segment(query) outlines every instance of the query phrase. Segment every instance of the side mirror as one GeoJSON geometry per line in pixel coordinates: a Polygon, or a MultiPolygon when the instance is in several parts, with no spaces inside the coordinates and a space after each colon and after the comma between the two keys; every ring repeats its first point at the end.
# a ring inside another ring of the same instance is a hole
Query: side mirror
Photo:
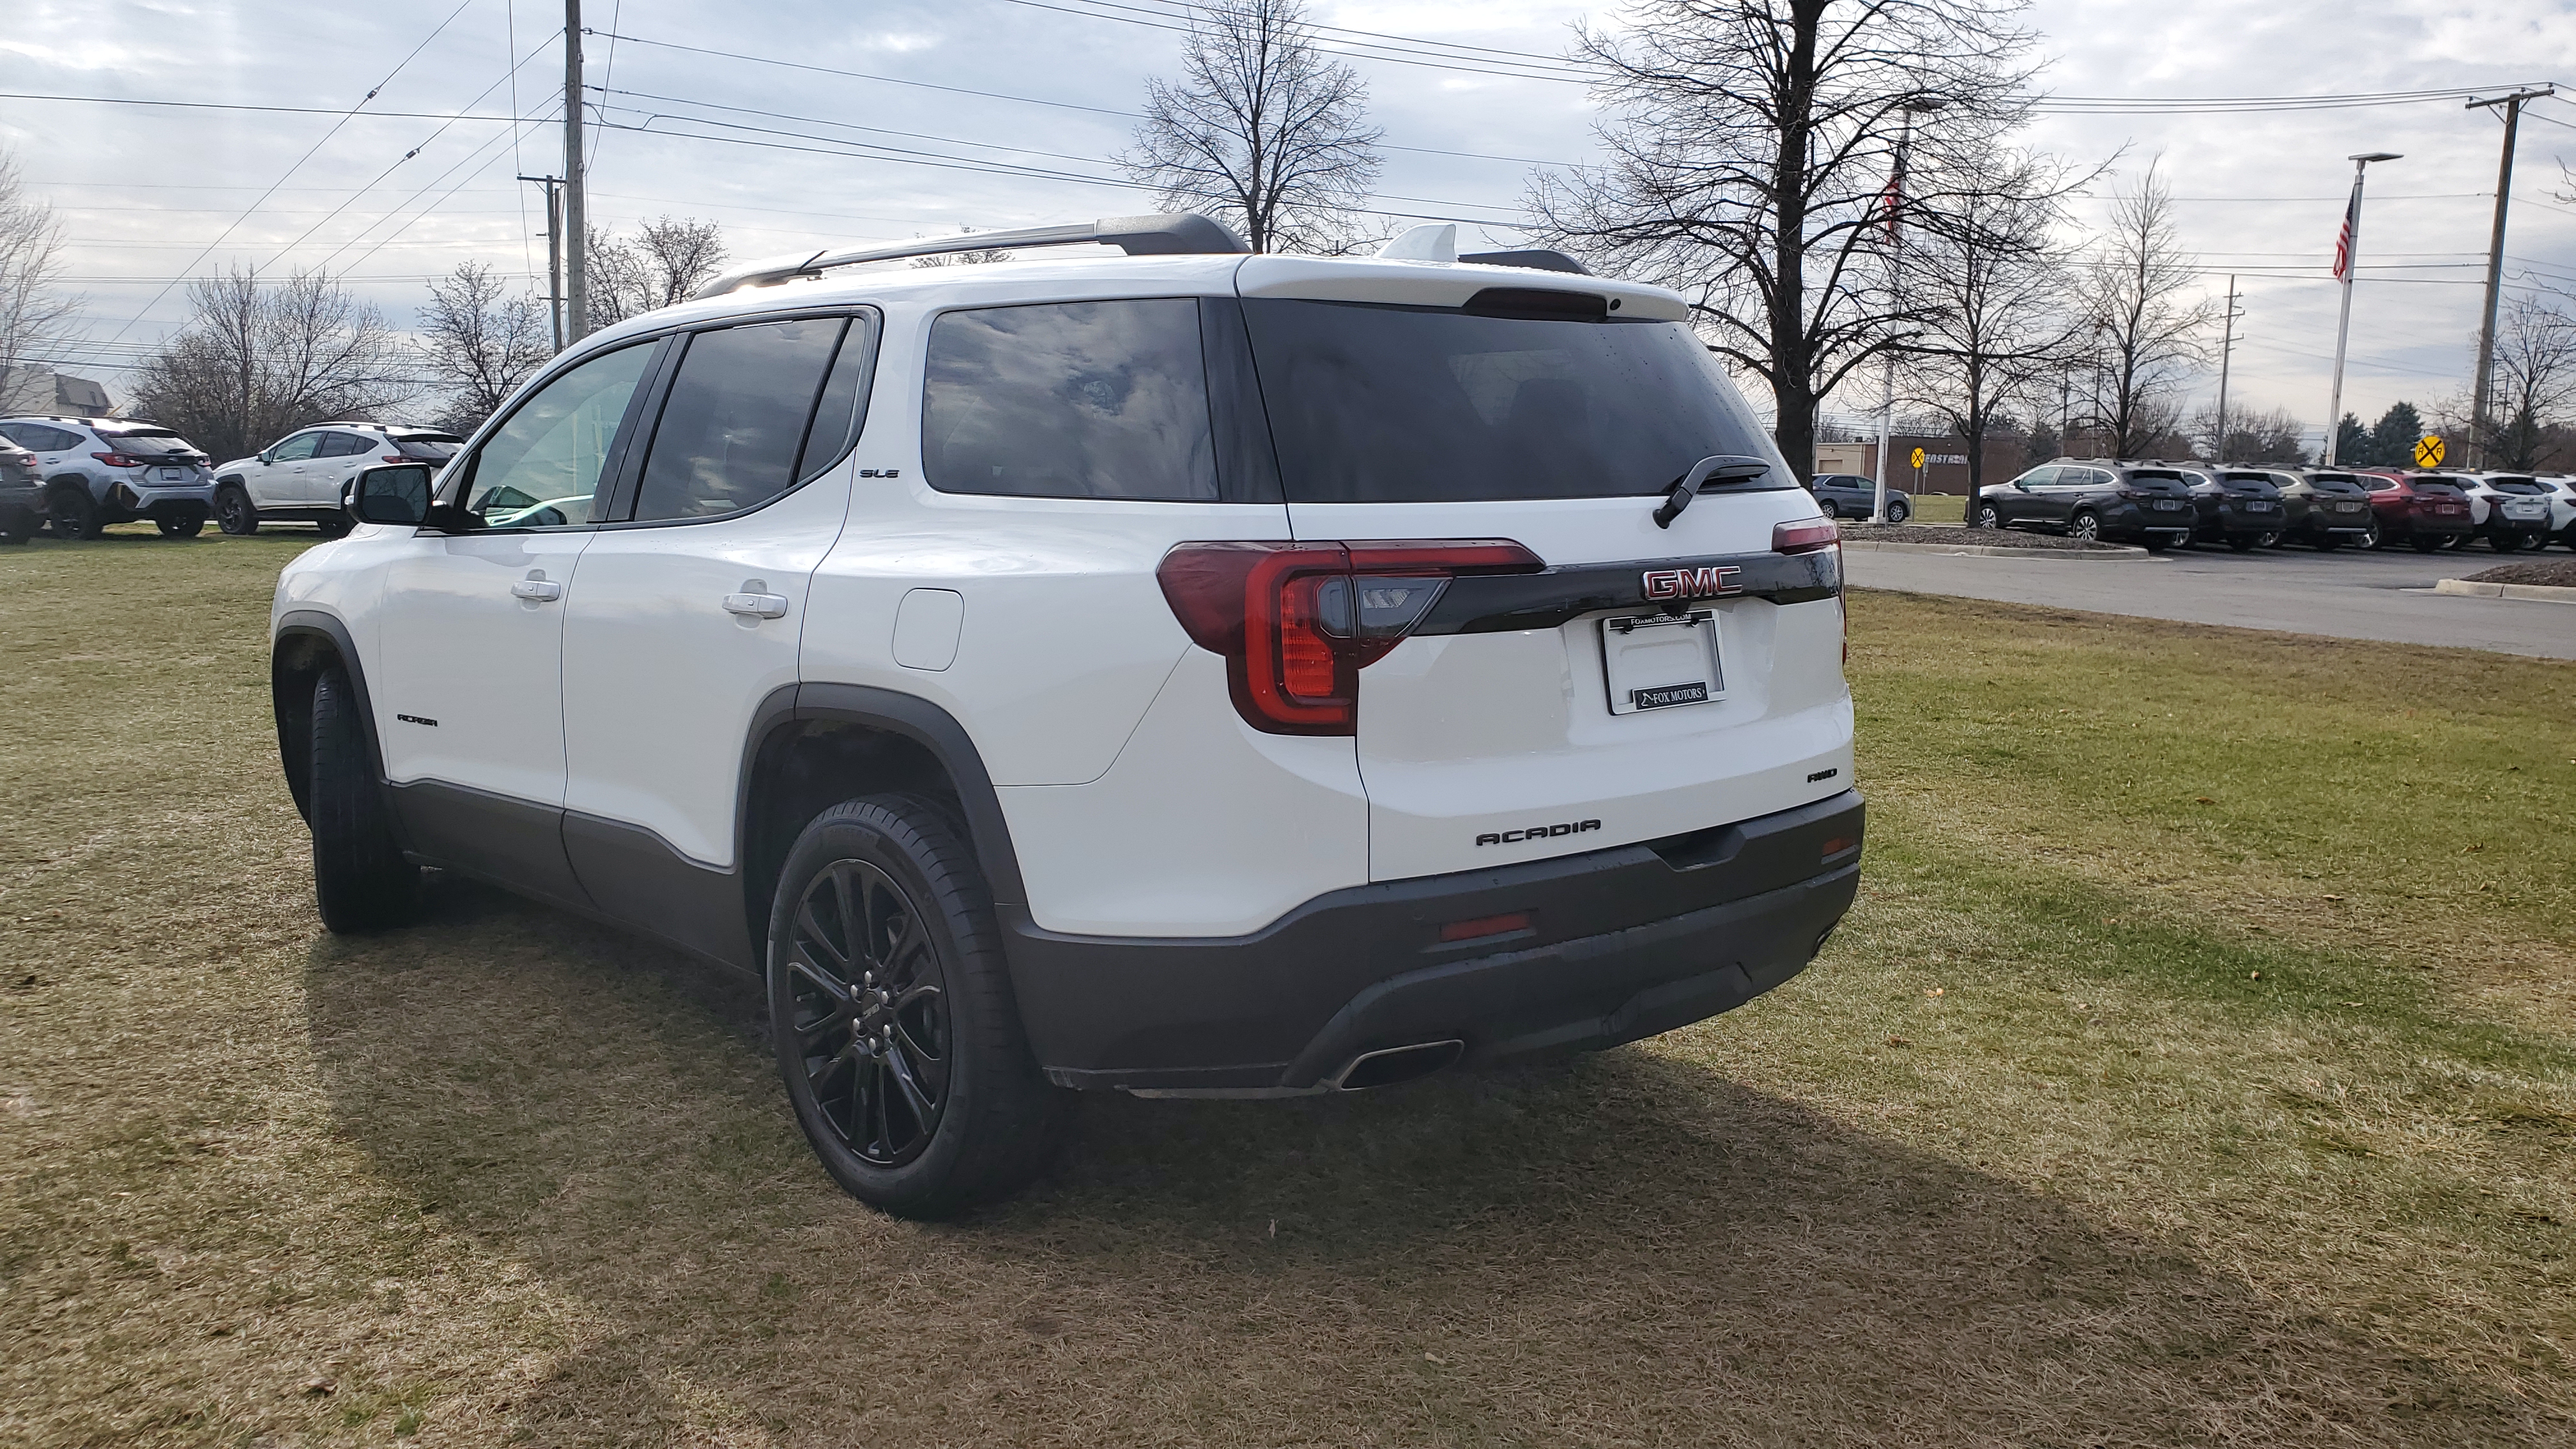
{"type": "Polygon", "coordinates": [[[378,466],[361,471],[354,481],[349,511],[361,522],[401,526],[419,526],[428,519],[432,493],[432,471],[421,464],[378,466]]]}
{"type": "Polygon", "coordinates": [[[257,455],[259,462],[263,465],[268,465],[274,462],[273,450],[264,450],[257,455]]]}

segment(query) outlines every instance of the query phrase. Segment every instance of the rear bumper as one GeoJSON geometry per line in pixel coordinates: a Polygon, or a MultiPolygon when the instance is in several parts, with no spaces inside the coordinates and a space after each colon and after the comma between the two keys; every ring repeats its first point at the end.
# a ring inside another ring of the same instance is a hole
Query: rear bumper
{"type": "Polygon", "coordinates": [[[1494,1061],[1540,1052],[1604,1048],[1680,1027],[1739,1005],[1802,970],[1857,894],[1864,807],[1856,790],[1805,806],[1684,836],[1515,866],[1349,888],[1325,894],[1254,935],[1221,939],[1080,937],[1039,929],[1019,908],[1003,907],[1014,982],[1033,1050],[1059,1085],[1160,1090],[1296,1091],[1331,1082],[1361,1054],[1433,1042],[1460,1041],[1469,1060],[1494,1061]],[[1529,925],[1444,944],[1442,926],[1524,913],[1529,925]]]}

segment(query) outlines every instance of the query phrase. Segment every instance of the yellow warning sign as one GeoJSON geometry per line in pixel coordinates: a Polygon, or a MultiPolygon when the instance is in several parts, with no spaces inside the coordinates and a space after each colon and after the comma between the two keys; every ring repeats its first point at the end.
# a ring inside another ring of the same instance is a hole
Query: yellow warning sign
{"type": "Polygon", "coordinates": [[[1911,451],[1911,466],[1919,471],[1924,467],[1927,455],[1925,449],[1918,446],[1911,451]]]}
{"type": "Polygon", "coordinates": [[[2419,440],[2413,451],[2414,460],[2420,468],[2433,468],[2440,466],[2445,456],[2445,443],[2441,437],[2429,435],[2419,440]]]}

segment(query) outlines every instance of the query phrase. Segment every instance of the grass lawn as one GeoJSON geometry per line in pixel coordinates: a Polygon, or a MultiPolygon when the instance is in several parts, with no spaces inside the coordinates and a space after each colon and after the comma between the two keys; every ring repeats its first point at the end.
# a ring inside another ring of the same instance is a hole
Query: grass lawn
{"type": "Polygon", "coordinates": [[[0,1443],[35,1446],[423,1443],[826,1445],[2492,1445],[2576,1442],[2576,861],[2576,672],[2565,664],[1886,595],[1856,597],[1851,656],[1874,826],[1863,901],[1814,969],[1750,1007],[1662,1039],[1566,1064],[1328,1101],[1196,1104],[1087,1098],[1065,1164],[1031,1194],[975,1222],[929,1227],[881,1219],[834,1191],[799,1139],[758,1041],[749,986],[599,929],[471,887],[442,886],[420,928],[357,941],[321,935],[266,713],[263,613],[275,572],[310,536],[170,542],[118,534],[0,552],[0,1166],[0,1443]]]}

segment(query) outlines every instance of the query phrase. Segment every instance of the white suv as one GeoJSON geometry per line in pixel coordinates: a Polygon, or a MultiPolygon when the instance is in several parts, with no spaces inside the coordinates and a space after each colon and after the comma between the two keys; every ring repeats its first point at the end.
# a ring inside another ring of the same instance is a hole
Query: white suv
{"type": "Polygon", "coordinates": [[[971,238],[977,248],[1104,240],[1131,255],[822,275],[947,242],[788,260],[587,338],[519,392],[451,464],[362,471],[352,535],[299,556],[275,593],[273,681],[283,760],[313,840],[319,909],[333,931],[401,921],[431,864],[617,924],[764,977],[786,1092],[824,1164],[853,1194],[895,1212],[931,1215],[1009,1190],[1040,1164],[1064,1087],[1255,1097],[1380,1086],[1452,1064],[1624,1043],[1726,1011],[1802,970],[1854,899],[1862,837],[1836,537],[1665,290],[1588,276],[1554,253],[1470,259],[1408,237],[1374,260],[1255,255],[1203,217],[1146,217],[971,238]]]}
{"type": "Polygon", "coordinates": [[[360,469],[382,463],[424,462],[441,465],[456,454],[462,440],[450,433],[370,421],[335,421],[295,431],[257,455],[224,464],[217,471],[213,511],[224,534],[253,535],[264,522],[311,522],[326,536],[339,536],[351,526],[345,507],[349,488],[360,469]]]}

